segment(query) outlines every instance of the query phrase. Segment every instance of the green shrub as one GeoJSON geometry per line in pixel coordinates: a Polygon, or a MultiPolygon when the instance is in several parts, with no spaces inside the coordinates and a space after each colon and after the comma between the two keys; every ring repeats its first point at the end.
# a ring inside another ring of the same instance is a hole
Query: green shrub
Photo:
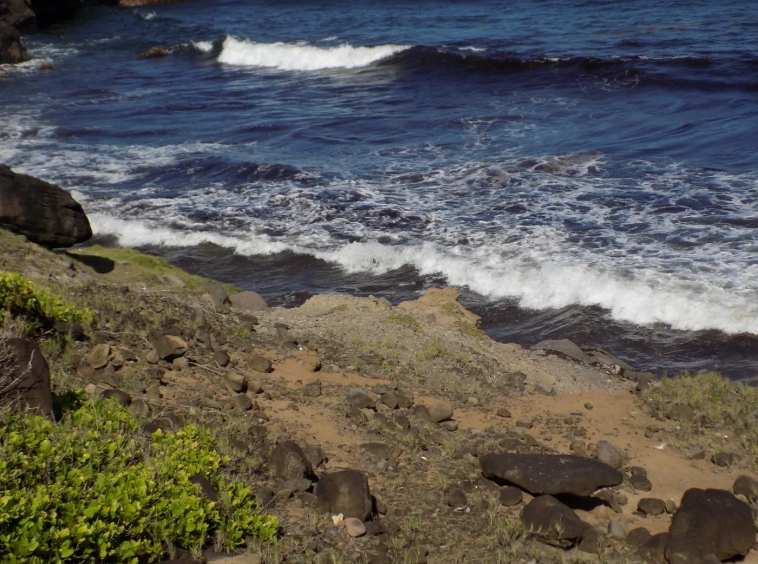
{"type": "Polygon", "coordinates": [[[158,561],[172,547],[183,547],[197,553],[214,537],[227,549],[242,545],[246,536],[252,536],[263,544],[272,542],[278,525],[277,518],[261,514],[249,489],[244,484],[227,481],[221,472],[226,459],[218,453],[209,431],[190,425],[171,435],[157,430],[149,440],[135,434],[139,423],[130,413],[113,401],[97,402],[85,401],[81,407],[56,424],[37,416],[6,413],[0,427],[0,563],[118,562],[129,563],[158,561]],[[190,479],[197,473],[207,478],[220,492],[220,503],[210,502],[190,479]]]}
{"type": "Polygon", "coordinates": [[[34,283],[17,273],[0,271],[0,319],[8,314],[24,316],[33,322],[49,323],[55,321],[93,323],[95,313],[88,309],[81,309],[57,296],[47,289],[36,287],[34,283]]]}

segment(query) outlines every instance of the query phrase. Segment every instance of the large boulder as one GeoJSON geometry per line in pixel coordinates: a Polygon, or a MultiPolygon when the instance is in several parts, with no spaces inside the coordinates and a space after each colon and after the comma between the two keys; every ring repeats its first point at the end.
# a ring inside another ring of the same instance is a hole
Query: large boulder
{"type": "Polygon", "coordinates": [[[49,418],[53,418],[53,404],[50,383],[49,367],[36,341],[28,338],[14,338],[0,341],[0,402],[14,405],[22,409],[34,411],[49,418]]]}
{"type": "Polygon", "coordinates": [[[535,498],[522,509],[521,519],[526,529],[546,543],[562,547],[570,547],[581,540],[586,526],[572,509],[562,503],[552,496],[544,495],[535,498]]]}
{"type": "MultiPolygon", "coordinates": [[[[29,60],[29,56],[26,50],[21,43],[20,35],[17,29],[5,23],[0,22],[0,64],[17,64],[29,60]]],[[[0,184],[0,220],[4,214],[4,202],[2,198],[2,184],[0,184]]]]}
{"type": "Polygon", "coordinates": [[[670,562],[674,559],[684,562],[694,562],[699,558],[712,554],[720,561],[746,555],[756,541],[756,531],[750,507],[726,490],[693,488],[686,491],[682,499],[681,506],[673,517],[669,531],[670,537],[666,549],[666,557],[670,562]]]}
{"type": "Polygon", "coordinates": [[[344,518],[352,517],[365,521],[372,515],[372,502],[367,477],[361,472],[349,469],[332,473],[328,473],[322,476],[317,486],[316,491],[317,500],[320,508],[333,514],[342,514],[344,518]]]}
{"type": "Polygon", "coordinates": [[[36,17],[30,5],[30,0],[0,0],[0,21],[9,25],[22,32],[33,32],[37,30],[36,17]]]}
{"type": "Polygon", "coordinates": [[[263,298],[257,293],[253,291],[244,291],[230,296],[229,295],[229,300],[234,307],[238,309],[253,312],[267,309],[267,304],[263,298]]]}
{"type": "Polygon", "coordinates": [[[572,455],[530,454],[507,454],[493,453],[480,456],[480,463],[484,477],[497,479],[517,486],[534,495],[551,494],[549,495],[568,494],[580,496],[589,496],[599,488],[616,486],[622,483],[623,475],[612,467],[601,462],[572,455]]]}
{"type": "Polygon", "coordinates": [[[25,236],[31,241],[50,248],[69,247],[87,240],[93,235],[89,221],[80,204],[76,202],[68,192],[59,187],[28,175],[16,174],[8,166],[0,165],[0,226],[25,236]]]}

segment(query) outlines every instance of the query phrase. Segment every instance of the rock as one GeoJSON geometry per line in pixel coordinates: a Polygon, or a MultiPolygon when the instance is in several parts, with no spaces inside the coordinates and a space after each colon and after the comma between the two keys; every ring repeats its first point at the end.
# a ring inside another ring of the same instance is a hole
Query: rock
{"type": "Polygon", "coordinates": [[[356,518],[349,517],[343,520],[343,525],[345,528],[347,533],[350,537],[354,538],[362,536],[366,534],[367,530],[362,521],[356,518]]]}
{"type": "Polygon", "coordinates": [[[118,402],[122,406],[126,407],[131,404],[132,400],[131,396],[127,393],[120,390],[110,389],[102,392],[101,397],[103,399],[113,399],[118,402]]]}
{"type": "Polygon", "coordinates": [[[181,338],[177,336],[167,335],[156,335],[151,341],[158,358],[169,362],[176,358],[184,355],[187,350],[187,343],[181,338]]]}
{"type": "Polygon", "coordinates": [[[36,17],[30,5],[30,0],[6,0],[0,3],[0,22],[4,23],[23,33],[33,33],[37,32],[37,26],[36,17]]]}
{"type": "Polygon", "coordinates": [[[589,411],[593,409],[594,407],[592,403],[588,402],[587,401],[584,405],[584,408],[589,411]]]}
{"type": "Polygon", "coordinates": [[[666,505],[663,500],[655,498],[641,498],[638,503],[637,509],[646,515],[651,516],[660,515],[666,513],[666,505]]]}
{"type": "Polygon", "coordinates": [[[256,496],[262,508],[266,508],[273,503],[274,499],[274,492],[269,488],[265,486],[261,486],[256,492],[256,496]]]}
{"type": "Polygon", "coordinates": [[[276,323],[275,328],[279,339],[284,346],[290,348],[297,348],[297,341],[289,330],[289,328],[285,325],[280,323],[276,323]]]}
{"type": "Polygon", "coordinates": [[[395,393],[398,403],[398,407],[404,409],[412,408],[411,407],[413,404],[413,394],[409,392],[401,392],[399,391],[395,393]]]}
{"type": "Polygon", "coordinates": [[[571,442],[569,448],[573,452],[580,454],[586,454],[586,441],[578,439],[571,442]]]}
{"type": "Polygon", "coordinates": [[[381,403],[382,403],[391,409],[398,409],[398,402],[397,397],[393,391],[389,391],[389,392],[382,394],[380,398],[381,403]]]}
{"type": "Polygon", "coordinates": [[[645,562],[649,562],[652,564],[667,564],[664,554],[670,538],[669,533],[660,533],[650,537],[646,544],[642,548],[639,553],[645,562]]]}
{"type": "Polygon", "coordinates": [[[497,416],[504,418],[510,418],[511,416],[511,412],[506,408],[499,408],[496,413],[497,416]]]}
{"type": "Polygon", "coordinates": [[[524,392],[526,385],[527,376],[521,372],[513,372],[511,373],[505,373],[497,376],[493,384],[495,387],[518,392],[524,392]]]}
{"type": "Polygon", "coordinates": [[[758,479],[751,476],[741,475],[735,481],[732,487],[733,494],[742,495],[751,503],[758,499],[758,479]]]}
{"type": "Polygon", "coordinates": [[[0,355],[8,355],[8,361],[0,363],[0,387],[3,391],[0,395],[0,403],[14,405],[21,409],[33,411],[48,418],[53,419],[53,400],[50,385],[50,375],[48,365],[36,341],[29,338],[10,338],[4,344],[0,340],[0,355]]]}
{"type": "Polygon", "coordinates": [[[264,310],[268,308],[267,304],[263,298],[257,293],[253,291],[245,291],[228,297],[233,307],[242,310],[252,312],[264,310]]]}
{"type": "Polygon", "coordinates": [[[361,409],[365,408],[372,409],[376,407],[375,401],[368,391],[362,388],[351,388],[347,393],[347,400],[348,404],[356,408],[361,409]]]}
{"type": "MultiPolygon", "coordinates": [[[[14,173],[6,165],[0,165],[0,226],[27,237],[28,240],[49,248],[69,247],[87,240],[93,235],[88,219],[81,206],[71,197],[70,193],[56,186],[30,176],[14,173]]],[[[2,26],[0,30],[0,44],[2,42],[8,26],[2,26]]]]}
{"type": "Polygon", "coordinates": [[[349,469],[336,472],[323,474],[316,488],[316,494],[319,506],[324,511],[328,511],[332,514],[342,514],[344,518],[354,517],[364,522],[371,516],[372,502],[367,478],[363,473],[349,469]]]}
{"type": "Polygon", "coordinates": [[[611,538],[615,540],[622,541],[626,540],[627,534],[627,527],[625,523],[619,520],[614,520],[609,523],[608,529],[608,533],[611,538]]]}
{"type": "Polygon", "coordinates": [[[221,367],[225,367],[230,363],[230,358],[227,352],[223,350],[219,350],[214,353],[213,357],[213,361],[217,363],[221,367]]]}
{"type": "Polygon", "coordinates": [[[689,405],[685,404],[678,404],[671,407],[666,414],[667,418],[677,421],[688,421],[694,419],[694,412],[693,408],[689,405]]]}
{"type": "Polygon", "coordinates": [[[445,504],[454,509],[458,509],[463,508],[467,506],[467,499],[465,494],[461,489],[456,489],[446,494],[445,499],[445,504]]]}
{"type": "Polygon", "coordinates": [[[480,465],[486,478],[496,478],[515,485],[534,495],[543,494],[570,494],[587,497],[600,488],[620,485],[624,479],[622,474],[604,463],[571,455],[562,455],[542,454],[538,455],[520,454],[496,454],[480,455],[480,465]]]}
{"type": "Polygon", "coordinates": [[[267,373],[272,372],[272,364],[270,360],[260,355],[251,355],[248,359],[248,366],[253,370],[263,373],[267,373]]]}
{"type": "MultiPolygon", "coordinates": [[[[604,350],[600,349],[591,349],[584,352],[590,357],[592,364],[612,369],[618,367],[625,373],[630,372],[634,372],[634,368],[627,363],[604,350]]],[[[614,374],[618,373],[616,370],[614,374]]]]}
{"type": "Polygon", "coordinates": [[[750,507],[726,490],[709,489],[705,490],[694,488],[685,492],[679,509],[673,517],[669,531],[670,537],[665,553],[670,562],[673,556],[693,557],[713,554],[718,560],[723,561],[748,554],[756,539],[756,531],[750,507]]]}
{"type": "Polygon", "coordinates": [[[535,385],[535,392],[544,395],[555,395],[554,387],[550,383],[542,381],[538,381],[535,385]]]}
{"type": "Polygon", "coordinates": [[[209,480],[200,474],[196,474],[189,479],[190,482],[198,486],[203,493],[210,501],[215,502],[219,502],[219,496],[218,492],[215,487],[211,484],[209,480]]]}
{"type": "Polygon", "coordinates": [[[675,501],[671,499],[667,499],[669,500],[665,500],[666,512],[670,514],[674,514],[676,512],[677,508],[675,501]]]}
{"type": "Polygon", "coordinates": [[[583,535],[577,547],[578,551],[591,554],[601,554],[607,543],[607,537],[592,527],[586,527],[583,533],[583,535]]]}
{"type": "Polygon", "coordinates": [[[695,446],[690,448],[685,451],[685,456],[687,460],[704,460],[706,453],[702,447],[695,446]]]}
{"type": "Polygon", "coordinates": [[[597,443],[596,454],[596,459],[610,466],[615,469],[617,469],[621,467],[623,463],[622,454],[618,449],[609,442],[605,440],[602,440],[597,443]]]}
{"type": "Polygon", "coordinates": [[[563,504],[551,495],[542,495],[535,498],[525,506],[521,514],[521,519],[527,529],[533,531],[540,539],[549,544],[562,547],[571,547],[581,540],[585,529],[585,525],[572,509],[563,504]]]}
{"type": "Polygon", "coordinates": [[[638,527],[628,532],[625,540],[626,544],[632,546],[641,547],[645,545],[650,539],[652,535],[647,528],[643,527],[638,527]]]}
{"type": "Polygon", "coordinates": [[[439,423],[440,427],[441,428],[447,431],[453,432],[457,430],[458,428],[458,421],[449,420],[447,421],[443,421],[439,423]]]}
{"type": "Polygon", "coordinates": [[[634,475],[629,479],[629,484],[635,489],[641,491],[652,491],[652,484],[648,478],[644,476],[634,475]]]}
{"type": "Polygon", "coordinates": [[[244,393],[247,389],[247,379],[243,376],[232,372],[228,372],[224,374],[223,378],[227,388],[232,391],[236,393],[244,393]]]}
{"type": "Polygon", "coordinates": [[[527,429],[531,429],[533,426],[533,422],[531,419],[527,418],[521,418],[516,422],[516,426],[519,427],[527,429]]]}
{"type": "Polygon", "coordinates": [[[559,353],[574,360],[584,364],[592,364],[592,359],[585,353],[574,343],[567,339],[563,339],[559,340],[550,340],[542,341],[531,347],[531,350],[544,350],[559,353]]]}
{"type": "Polygon", "coordinates": [[[242,411],[247,411],[252,409],[252,402],[248,396],[242,393],[241,393],[234,396],[231,401],[232,406],[235,410],[242,411]]]}
{"type": "Polygon", "coordinates": [[[718,466],[722,467],[726,467],[733,466],[741,460],[741,456],[735,453],[721,451],[716,453],[712,457],[712,462],[718,466]]]}
{"type": "Polygon", "coordinates": [[[436,422],[440,422],[452,418],[453,414],[453,408],[446,404],[435,404],[427,407],[428,414],[431,421],[436,422]]]}
{"type": "Polygon", "coordinates": [[[101,344],[94,346],[88,355],[88,362],[91,367],[97,370],[105,367],[108,363],[111,350],[109,344],[101,344]]]}
{"type": "Polygon", "coordinates": [[[217,313],[228,313],[231,302],[227,293],[221,286],[211,283],[203,285],[203,288],[209,296],[217,313]]]}
{"type": "Polygon", "coordinates": [[[188,369],[190,365],[190,360],[185,357],[177,357],[172,360],[171,365],[172,369],[176,371],[180,371],[188,369]]]}
{"type": "MultiPolygon", "coordinates": [[[[19,31],[13,27],[1,21],[0,22],[0,64],[15,64],[24,62],[30,59],[28,53],[21,43],[21,37],[19,31]]],[[[3,194],[0,191],[0,202],[3,194]]]]}
{"type": "Polygon", "coordinates": [[[326,456],[322,449],[319,445],[307,445],[302,449],[307,460],[310,464],[313,469],[317,468],[326,460],[326,456]]]}
{"type": "Polygon", "coordinates": [[[361,444],[361,448],[367,453],[377,460],[383,460],[390,461],[391,466],[395,466],[397,465],[394,457],[389,447],[383,443],[374,442],[374,443],[361,444]]]}
{"type": "Polygon", "coordinates": [[[511,486],[506,486],[500,491],[499,500],[500,504],[504,506],[509,507],[514,506],[520,504],[523,500],[523,495],[522,491],[518,488],[511,486]]]}
{"type": "Polygon", "coordinates": [[[139,57],[146,58],[161,58],[166,56],[170,53],[165,48],[158,46],[154,46],[146,51],[141,53],[139,57]]]}
{"type": "Polygon", "coordinates": [[[271,469],[275,476],[281,479],[286,480],[297,478],[304,478],[312,473],[312,467],[310,462],[300,446],[292,441],[283,441],[277,445],[272,454],[270,464],[271,469]]]}
{"type": "Polygon", "coordinates": [[[285,481],[281,484],[280,489],[286,489],[292,492],[306,492],[312,487],[313,483],[309,479],[303,478],[295,478],[285,481]]]}

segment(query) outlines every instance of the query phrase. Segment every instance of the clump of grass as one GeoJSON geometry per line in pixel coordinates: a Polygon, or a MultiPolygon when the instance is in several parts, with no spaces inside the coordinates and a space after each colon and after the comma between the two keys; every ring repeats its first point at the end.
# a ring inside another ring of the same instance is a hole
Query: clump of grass
{"type": "Polygon", "coordinates": [[[452,459],[454,455],[462,445],[463,439],[455,433],[451,433],[443,438],[442,443],[442,447],[444,452],[447,457],[452,459]]]}
{"type": "Polygon", "coordinates": [[[418,359],[422,361],[436,358],[444,356],[447,354],[447,347],[444,341],[439,337],[435,336],[430,341],[426,347],[418,352],[417,355],[418,359]]]}
{"type": "Polygon", "coordinates": [[[680,421],[675,432],[678,438],[687,441],[696,441],[702,426],[708,426],[726,431],[727,436],[739,443],[745,451],[751,455],[754,465],[758,454],[758,389],[740,382],[734,382],[716,372],[707,372],[692,376],[686,373],[672,378],[665,378],[660,381],[660,385],[650,387],[643,398],[655,409],[665,413],[672,405],[685,404],[692,407],[696,416],[690,420],[680,421]]]}
{"type": "Polygon", "coordinates": [[[395,312],[387,316],[385,322],[392,324],[402,327],[408,328],[415,331],[420,331],[421,327],[418,321],[408,314],[404,314],[395,312]]]}

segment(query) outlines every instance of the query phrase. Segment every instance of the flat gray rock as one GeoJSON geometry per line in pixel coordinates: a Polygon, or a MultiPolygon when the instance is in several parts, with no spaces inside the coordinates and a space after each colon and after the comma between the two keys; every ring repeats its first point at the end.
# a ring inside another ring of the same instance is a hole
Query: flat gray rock
{"type": "Polygon", "coordinates": [[[589,356],[581,350],[579,346],[567,339],[562,339],[558,340],[548,340],[542,341],[531,347],[531,350],[543,350],[557,352],[576,361],[589,365],[593,362],[589,356]]]}
{"type": "Polygon", "coordinates": [[[599,488],[616,486],[622,483],[624,475],[608,465],[598,461],[571,455],[532,454],[508,454],[493,453],[480,456],[480,465],[486,478],[496,478],[517,486],[534,495],[548,494],[552,495],[569,494],[580,496],[589,496],[599,488]]]}

